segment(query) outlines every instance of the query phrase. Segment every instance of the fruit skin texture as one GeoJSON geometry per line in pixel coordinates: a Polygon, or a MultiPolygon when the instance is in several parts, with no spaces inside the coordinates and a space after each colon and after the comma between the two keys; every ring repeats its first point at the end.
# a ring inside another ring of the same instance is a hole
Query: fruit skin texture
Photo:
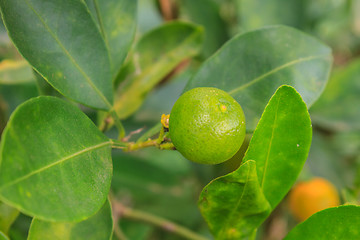
{"type": "Polygon", "coordinates": [[[334,185],[328,181],[322,178],[314,178],[307,182],[301,182],[296,185],[290,193],[289,200],[289,206],[292,213],[297,220],[302,221],[306,220],[310,216],[319,211],[328,208],[338,206],[340,202],[338,193],[334,185]]]}
{"type": "Polygon", "coordinates": [[[192,89],[181,96],[177,101],[171,110],[169,124],[169,130],[171,139],[176,148],[183,156],[192,161],[204,164],[217,164],[225,161],[231,158],[238,151],[244,140],[246,131],[244,114],[240,105],[227,93],[217,88],[205,87],[201,87],[192,89]]]}

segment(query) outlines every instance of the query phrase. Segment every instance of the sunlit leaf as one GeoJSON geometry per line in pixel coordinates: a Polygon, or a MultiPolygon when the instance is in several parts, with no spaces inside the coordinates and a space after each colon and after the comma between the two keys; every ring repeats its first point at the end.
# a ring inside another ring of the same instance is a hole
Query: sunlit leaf
{"type": "Polygon", "coordinates": [[[295,182],[307,158],[311,143],[312,135],[312,129],[311,122],[307,108],[301,97],[294,88],[287,86],[283,86],[278,89],[269,102],[262,116],[250,142],[249,147],[243,161],[254,160],[256,164],[257,175],[259,183],[264,195],[273,209],[274,209],[287,193],[295,182]]]}
{"type": "Polygon", "coordinates": [[[110,56],[113,79],[117,75],[126,56],[133,40],[135,32],[137,20],[137,0],[89,0],[85,0],[95,20],[107,46],[110,56]]]}
{"type": "Polygon", "coordinates": [[[19,106],[12,115],[3,133],[1,144],[0,189],[0,199],[6,203],[19,209],[26,214],[45,220],[72,221],[85,219],[99,210],[105,201],[110,185],[112,175],[111,144],[108,138],[101,133],[87,116],[76,107],[57,98],[51,97],[38,97],[30,100],[19,106]]]}
{"type": "Polygon", "coordinates": [[[56,89],[64,95],[81,103],[91,107],[107,110],[111,109],[113,98],[113,93],[111,81],[111,76],[109,56],[103,39],[87,8],[82,0],[49,0],[45,2],[42,0],[0,0],[0,6],[4,23],[7,29],[9,35],[16,47],[26,60],[56,89]]]}
{"type": "Polygon", "coordinates": [[[360,206],[350,205],[345,205],[340,207],[330,208],[326,209],[315,214],[302,223],[298,225],[293,229],[290,232],[285,238],[284,240],[317,240],[340,239],[360,239],[360,206]]]}
{"type": "Polygon", "coordinates": [[[38,240],[42,239],[63,240],[107,240],[111,239],[113,229],[113,225],[111,209],[109,201],[107,201],[104,206],[100,209],[98,213],[83,221],[79,222],[48,222],[36,219],[35,217],[33,220],[29,232],[28,240],[38,240]]]}
{"type": "Polygon", "coordinates": [[[254,130],[262,112],[271,96],[279,86],[286,84],[293,86],[301,95],[308,107],[312,105],[320,95],[326,85],[332,61],[331,49],[317,40],[295,29],[283,26],[272,26],[238,35],[228,42],[217,52],[204,63],[200,69],[189,82],[184,91],[197,87],[215,87],[226,91],[234,97],[241,105],[244,111],[247,121],[247,126],[248,130],[254,130]]]}
{"type": "Polygon", "coordinates": [[[199,208],[209,227],[217,240],[230,240],[251,239],[254,235],[256,230],[269,214],[271,209],[269,204],[264,196],[260,187],[256,173],[256,165],[254,161],[248,161],[241,165],[239,169],[234,172],[222,177],[220,177],[210,182],[203,190],[199,199],[199,208]]]}

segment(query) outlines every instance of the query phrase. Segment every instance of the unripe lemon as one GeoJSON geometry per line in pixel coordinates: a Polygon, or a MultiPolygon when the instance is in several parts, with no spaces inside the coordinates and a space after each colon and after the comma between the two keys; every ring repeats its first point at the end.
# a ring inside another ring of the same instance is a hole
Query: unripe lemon
{"type": "Polygon", "coordinates": [[[338,206],[340,203],[339,196],[337,191],[333,184],[326,180],[322,178],[315,178],[311,180],[306,182],[301,182],[296,185],[290,193],[289,198],[289,206],[292,213],[297,220],[302,221],[306,220],[310,216],[319,211],[328,208],[338,206]]]}
{"type": "Polygon", "coordinates": [[[225,161],[231,158],[238,151],[244,140],[246,132],[245,119],[242,109],[235,99],[231,97],[228,93],[216,88],[206,87],[195,88],[183,94],[176,102],[171,111],[169,122],[169,130],[171,139],[176,148],[183,156],[192,161],[205,164],[217,164],[225,161]]]}

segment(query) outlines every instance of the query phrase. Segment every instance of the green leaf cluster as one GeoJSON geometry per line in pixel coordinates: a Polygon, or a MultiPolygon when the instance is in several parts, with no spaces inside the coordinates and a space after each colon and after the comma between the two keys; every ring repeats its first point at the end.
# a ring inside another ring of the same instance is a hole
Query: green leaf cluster
{"type": "MultiPolygon", "coordinates": [[[[179,9],[180,18],[197,23],[174,21],[156,27],[137,38],[137,13],[145,1],[113,0],[0,0],[2,19],[9,36],[22,58],[0,63],[0,90],[7,92],[8,87],[28,86],[25,98],[40,95],[19,105],[7,122],[7,115],[22,99],[8,109],[0,97],[0,130],[6,125],[1,138],[0,159],[0,239],[8,239],[9,229],[20,213],[33,217],[27,239],[112,239],[113,227],[121,226],[131,239],[141,239],[151,236],[159,239],[163,236],[147,225],[134,228],[134,224],[125,220],[118,223],[112,216],[117,210],[108,199],[109,193],[129,199],[142,208],[192,227],[201,221],[201,213],[215,239],[255,239],[258,229],[280,203],[297,179],[307,158],[312,138],[312,125],[308,110],[314,103],[312,111],[314,122],[335,130],[359,130],[357,105],[343,108],[358,100],[359,87],[356,80],[360,70],[358,61],[335,73],[325,90],[332,63],[332,50],[320,41],[294,28],[278,25],[251,30],[268,22],[302,26],[299,15],[279,15],[277,7],[261,15],[261,19],[253,18],[252,11],[262,5],[261,1],[241,2],[250,12],[242,14],[243,28],[253,31],[237,34],[220,48],[231,35],[218,3],[211,0],[201,2],[183,1],[179,9]],[[189,179],[191,174],[206,175],[203,171],[212,171],[190,164],[174,151],[145,150],[140,154],[111,153],[111,148],[120,148],[126,152],[131,143],[139,148],[171,143],[164,126],[159,122],[132,142],[132,133],[125,138],[124,121],[129,131],[143,127],[143,123],[137,119],[164,109],[158,103],[172,105],[180,93],[196,87],[215,87],[230,93],[241,105],[246,115],[250,143],[239,167],[232,172],[211,180],[205,177],[195,181],[189,179]],[[199,214],[193,200],[194,192],[191,187],[200,188],[206,183],[198,200],[199,214]],[[114,139],[110,137],[117,134],[110,130],[115,124],[120,138],[114,139]],[[158,134],[155,144],[150,138],[158,134]],[[326,94],[315,104],[324,90],[326,94]],[[175,76],[175,82],[166,83],[175,76]],[[150,108],[146,114],[142,108],[150,108]]],[[[354,223],[358,222],[358,206],[347,205],[319,212],[292,230],[285,239],[326,239],[344,236],[348,239],[358,239],[359,232],[354,223]],[[326,231],[330,223],[337,227],[326,231]]],[[[162,225],[163,221],[145,214],[145,221],[152,221],[162,228],[199,239],[204,239],[174,224],[162,225]]],[[[290,1],[283,6],[287,9],[298,9],[301,4],[295,5],[290,1]]],[[[132,214],[124,208],[120,214],[132,214]]],[[[208,230],[200,229],[203,236],[208,230]]]]}

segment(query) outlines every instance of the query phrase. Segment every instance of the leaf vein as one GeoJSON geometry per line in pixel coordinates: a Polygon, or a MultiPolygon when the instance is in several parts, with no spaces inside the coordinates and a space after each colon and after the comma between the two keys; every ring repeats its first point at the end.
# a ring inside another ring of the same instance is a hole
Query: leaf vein
{"type": "Polygon", "coordinates": [[[289,62],[277,67],[250,81],[228,92],[231,95],[233,95],[252,85],[253,85],[266,77],[276,73],[277,72],[288,67],[302,62],[319,58],[326,58],[329,56],[327,55],[315,55],[317,56],[312,56],[300,58],[297,59],[289,62]]]}
{"type": "Polygon", "coordinates": [[[272,131],[270,140],[268,149],[267,154],[264,165],[264,168],[261,181],[260,187],[262,190],[264,183],[264,181],[268,165],[271,149],[274,137],[275,130],[276,128],[276,124],[278,115],[278,111],[280,103],[280,96],[276,107],[274,122],[272,131]]]}
{"type": "Polygon", "coordinates": [[[35,14],[39,19],[44,26],[45,28],[60,47],[69,59],[84,77],[86,81],[100,97],[109,108],[111,108],[111,104],[110,103],[103,94],[94,84],[90,78],[78,64],[74,58],[71,55],[59,39],[52,31],[41,16],[40,15],[29,2],[29,0],[24,0],[25,2],[28,6],[35,14]]]}
{"type": "Polygon", "coordinates": [[[221,233],[218,237],[225,236],[224,232],[226,228],[227,229],[232,217],[237,209],[238,209],[241,202],[245,193],[248,181],[249,181],[251,168],[252,167],[250,164],[246,179],[243,190],[239,199],[235,206],[234,210],[230,215],[228,219],[224,225],[224,227],[222,229],[221,233]]]}
{"type": "Polygon", "coordinates": [[[111,142],[109,141],[92,146],[88,147],[82,150],[65,157],[48,165],[31,172],[27,174],[8,183],[7,183],[0,187],[0,191],[1,191],[6,188],[18,183],[24,180],[29,178],[34,175],[44,171],[48,169],[64,162],[70,159],[74,158],[90,151],[93,150],[109,145],[111,145],[111,142]]]}

